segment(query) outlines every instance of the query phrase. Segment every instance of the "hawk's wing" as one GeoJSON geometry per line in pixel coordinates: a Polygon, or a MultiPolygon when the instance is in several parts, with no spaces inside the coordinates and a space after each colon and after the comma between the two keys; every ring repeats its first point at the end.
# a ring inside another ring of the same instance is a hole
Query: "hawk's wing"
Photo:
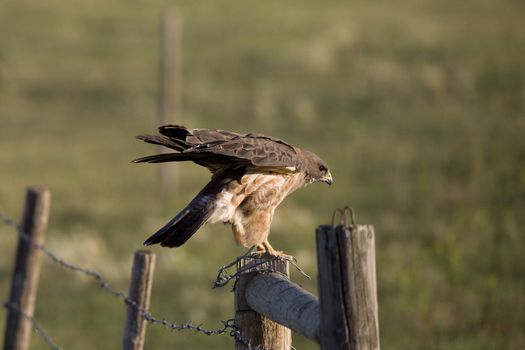
{"type": "Polygon", "coordinates": [[[146,142],[164,145],[177,151],[180,153],[168,153],[140,158],[134,162],[162,162],[191,160],[200,165],[205,166],[214,172],[219,169],[233,165],[251,168],[267,168],[272,170],[285,172],[294,171],[300,167],[301,161],[294,147],[281,140],[275,138],[257,134],[248,134],[242,135],[222,130],[196,129],[189,129],[179,126],[164,126],[159,130],[162,135],[139,135],[138,138],[146,142]]]}
{"type": "Polygon", "coordinates": [[[240,135],[229,140],[219,141],[212,141],[201,144],[193,148],[183,151],[182,154],[210,154],[235,158],[242,162],[249,161],[253,166],[260,167],[282,168],[291,167],[298,167],[299,159],[295,150],[292,146],[280,140],[262,135],[255,135],[250,134],[246,135],[240,135]]]}

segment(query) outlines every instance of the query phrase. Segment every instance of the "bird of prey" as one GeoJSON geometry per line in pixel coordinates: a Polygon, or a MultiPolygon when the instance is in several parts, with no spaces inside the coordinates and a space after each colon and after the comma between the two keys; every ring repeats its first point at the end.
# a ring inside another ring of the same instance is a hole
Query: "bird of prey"
{"type": "Polygon", "coordinates": [[[323,182],[332,185],[332,177],[327,165],[322,159],[313,153],[293,146],[279,139],[259,134],[240,134],[224,130],[192,129],[176,125],[166,125],[159,128],[160,135],[137,135],[138,140],[171,148],[176,152],[159,154],[139,158],[133,161],[137,163],[145,162],[152,163],[190,161],[209,169],[212,173],[211,180],[183,210],[144,242],[145,245],[158,244],[167,247],[180,247],[205,223],[223,222],[231,224],[235,242],[249,248],[256,246],[259,251],[265,251],[271,254],[277,253],[268,242],[268,236],[275,209],[287,195],[298,189],[314,182],[323,182]]]}

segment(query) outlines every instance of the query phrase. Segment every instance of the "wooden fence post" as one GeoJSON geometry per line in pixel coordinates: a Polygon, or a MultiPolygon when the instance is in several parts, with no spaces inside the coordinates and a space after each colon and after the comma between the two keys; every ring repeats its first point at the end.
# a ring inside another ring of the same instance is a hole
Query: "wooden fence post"
{"type": "MultiPolygon", "coordinates": [[[[237,271],[243,271],[243,275],[238,280],[235,287],[235,325],[239,328],[242,340],[248,342],[251,347],[261,346],[266,350],[291,350],[291,330],[259,314],[250,307],[246,299],[246,288],[252,278],[262,271],[268,271],[277,272],[289,277],[289,264],[287,260],[277,259],[269,255],[264,255],[259,258],[246,257],[237,263],[237,271]]],[[[246,350],[246,345],[236,342],[236,350],[246,350]]]]}
{"type": "MultiPolygon", "coordinates": [[[[181,108],[182,55],[182,34],[183,22],[182,17],[178,11],[172,8],[165,11],[161,19],[160,32],[159,73],[159,86],[158,119],[159,125],[174,124],[179,117],[181,108]]],[[[168,193],[175,187],[175,169],[172,164],[162,163],[159,166],[159,191],[161,195],[168,193]]],[[[165,147],[159,145],[161,153],[168,151],[165,147]]]]}
{"type": "Polygon", "coordinates": [[[316,234],[317,244],[320,304],[321,308],[321,350],[375,350],[380,348],[378,318],[374,231],[371,225],[354,225],[347,227],[340,225],[336,227],[323,225],[318,227],[316,234]]]}
{"type": "Polygon", "coordinates": [[[33,316],[41,266],[41,251],[35,248],[29,240],[40,245],[44,243],[45,232],[48,221],[50,205],[50,192],[45,189],[30,187],[26,193],[25,207],[21,227],[22,232],[27,236],[19,235],[17,250],[12,277],[11,289],[7,317],[4,339],[4,350],[26,350],[29,346],[32,326],[31,321],[27,316],[33,316]]]}
{"type": "Polygon", "coordinates": [[[288,278],[276,273],[262,273],[254,276],[246,286],[245,295],[246,300],[250,308],[262,315],[272,320],[301,334],[312,341],[319,343],[320,308],[318,298],[312,294],[290,281],[288,278]]]}
{"type": "Polygon", "coordinates": [[[123,342],[123,350],[141,350],[144,346],[146,327],[147,323],[143,316],[142,310],[147,310],[149,307],[155,264],[155,253],[148,251],[140,250],[135,252],[132,269],[132,273],[129,291],[129,298],[134,301],[137,305],[128,305],[127,310],[127,314],[123,342]]]}

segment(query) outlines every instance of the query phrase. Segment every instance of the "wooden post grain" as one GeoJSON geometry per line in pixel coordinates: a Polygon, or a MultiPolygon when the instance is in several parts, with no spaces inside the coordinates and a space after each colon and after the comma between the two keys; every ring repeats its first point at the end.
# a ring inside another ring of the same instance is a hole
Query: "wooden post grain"
{"type": "Polygon", "coordinates": [[[319,343],[320,308],[318,298],[292,282],[288,278],[276,273],[262,273],[254,276],[247,285],[245,291],[246,300],[251,309],[264,316],[296,332],[301,334],[311,340],[319,343]]]}
{"type": "Polygon", "coordinates": [[[4,350],[26,350],[29,346],[32,326],[30,318],[34,312],[41,265],[41,251],[35,248],[31,241],[39,245],[43,245],[49,215],[50,203],[50,192],[45,189],[29,187],[26,194],[25,206],[18,243],[12,278],[11,288],[4,339],[4,350]]]}
{"type": "Polygon", "coordinates": [[[129,291],[129,298],[137,304],[129,304],[127,308],[127,314],[123,342],[123,350],[139,350],[143,349],[144,345],[146,326],[146,321],[143,317],[141,310],[147,310],[149,307],[155,264],[155,253],[148,251],[140,250],[135,252],[132,271],[131,281],[129,291]]]}
{"type": "MultiPolygon", "coordinates": [[[[172,8],[168,10],[162,15],[160,29],[159,76],[159,90],[158,115],[159,125],[174,124],[180,116],[181,104],[182,58],[182,17],[178,11],[172,8]]],[[[159,188],[160,194],[165,194],[173,190],[175,181],[175,168],[166,162],[159,165],[159,188]]],[[[168,151],[165,147],[159,145],[161,153],[168,151]]]]}
{"type": "MultiPolygon", "coordinates": [[[[237,272],[242,271],[242,275],[237,282],[235,288],[235,324],[239,329],[243,340],[248,343],[250,347],[262,346],[266,350],[291,350],[291,330],[259,314],[250,307],[246,297],[246,288],[254,277],[262,271],[274,271],[289,277],[289,265],[288,261],[277,259],[269,255],[265,255],[258,258],[247,257],[240,260],[237,265],[237,272]]],[[[245,350],[247,346],[236,341],[236,350],[245,350]]]]}
{"type": "Polygon", "coordinates": [[[319,286],[321,313],[321,350],[375,350],[380,348],[378,318],[374,231],[371,225],[353,225],[349,227],[340,225],[336,227],[328,226],[320,226],[316,231],[319,277],[318,281],[319,286]]]}

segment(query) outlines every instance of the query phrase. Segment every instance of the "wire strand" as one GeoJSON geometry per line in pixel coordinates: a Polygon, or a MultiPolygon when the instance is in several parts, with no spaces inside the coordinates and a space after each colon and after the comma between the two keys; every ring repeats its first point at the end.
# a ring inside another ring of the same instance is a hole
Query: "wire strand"
{"type": "MultiPolygon", "coordinates": [[[[191,322],[183,323],[177,323],[155,317],[148,310],[143,308],[135,301],[131,299],[123,292],[113,289],[102,275],[98,271],[82,267],[68,262],[51,251],[44,245],[33,241],[17,222],[1,212],[0,213],[0,221],[8,226],[13,227],[18,233],[19,237],[35,248],[43,252],[52,262],[65,269],[80,273],[90,277],[96,281],[101,289],[115,297],[122,300],[125,304],[135,308],[142,315],[143,319],[150,323],[160,325],[172,331],[177,330],[192,330],[209,336],[214,335],[228,334],[234,339],[236,343],[240,344],[248,350],[264,350],[261,346],[253,347],[247,341],[243,339],[240,332],[233,319],[222,321],[223,327],[215,329],[206,329],[200,324],[196,325],[191,322]]],[[[33,316],[23,312],[18,306],[8,302],[3,302],[3,306],[8,309],[18,312],[24,317],[30,320],[35,330],[51,349],[56,350],[62,350],[52,339],[42,326],[33,316]]],[[[239,276],[235,276],[227,279],[230,280],[239,276]]]]}

